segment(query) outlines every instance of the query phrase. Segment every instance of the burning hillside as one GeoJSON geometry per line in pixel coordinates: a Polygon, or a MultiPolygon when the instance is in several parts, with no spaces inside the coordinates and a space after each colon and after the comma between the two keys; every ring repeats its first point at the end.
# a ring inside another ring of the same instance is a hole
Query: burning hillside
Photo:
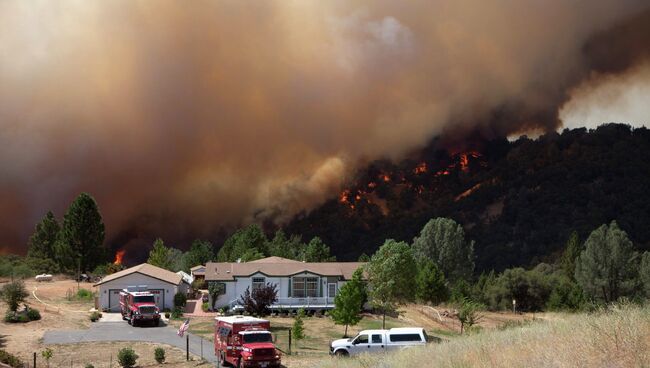
{"type": "Polygon", "coordinates": [[[439,151],[435,157],[424,158],[420,161],[407,160],[397,166],[387,163],[378,162],[374,164],[362,175],[358,175],[355,181],[348,187],[342,190],[338,198],[341,205],[353,211],[366,206],[376,206],[380,208],[383,215],[387,216],[390,212],[385,201],[397,193],[409,192],[414,194],[418,198],[425,200],[427,195],[435,193],[445,188],[446,182],[451,179],[458,180],[458,176],[466,176],[471,173],[475,173],[479,170],[488,168],[488,163],[485,156],[477,151],[472,151],[453,153],[444,153],[447,151],[439,151]]]}
{"type": "Polygon", "coordinates": [[[471,239],[476,240],[477,265],[479,269],[500,269],[517,265],[535,264],[560,251],[565,240],[574,229],[583,237],[596,227],[615,218],[642,248],[650,249],[650,229],[646,226],[650,212],[650,200],[645,190],[650,186],[650,131],[643,128],[633,130],[628,126],[611,124],[590,132],[580,129],[548,134],[535,141],[525,138],[510,142],[504,139],[488,141],[474,149],[460,151],[437,149],[435,142],[413,158],[397,162],[377,161],[358,171],[353,181],[342,190],[339,196],[310,212],[294,218],[284,231],[301,235],[305,238],[319,236],[330,246],[339,259],[354,260],[362,253],[371,254],[387,239],[411,241],[429,219],[436,217],[450,217],[462,224],[471,239]]]}

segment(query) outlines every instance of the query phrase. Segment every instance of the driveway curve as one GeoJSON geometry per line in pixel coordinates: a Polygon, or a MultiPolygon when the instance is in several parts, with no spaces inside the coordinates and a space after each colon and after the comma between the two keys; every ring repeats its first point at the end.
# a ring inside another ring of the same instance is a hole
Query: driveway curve
{"type": "MultiPolygon", "coordinates": [[[[125,322],[121,321],[119,322],[103,322],[93,323],[89,329],[85,330],[67,330],[49,331],[45,332],[43,339],[44,344],[69,344],[87,342],[128,341],[148,342],[165,344],[177,347],[183,350],[186,350],[186,337],[180,337],[176,334],[177,330],[174,328],[166,326],[156,327],[133,327],[125,322]]],[[[197,356],[201,356],[201,345],[202,347],[203,358],[212,363],[216,363],[216,359],[212,342],[191,334],[189,334],[189,349],[191,353],[197,356]]]]}

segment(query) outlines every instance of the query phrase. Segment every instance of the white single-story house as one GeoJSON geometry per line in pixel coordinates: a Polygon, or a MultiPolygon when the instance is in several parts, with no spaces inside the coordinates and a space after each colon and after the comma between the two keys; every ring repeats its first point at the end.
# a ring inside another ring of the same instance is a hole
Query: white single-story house
{"type": "Polygon", "coordinates": [[[334,308],[334,299],[338,291],[346,282],[350,280],[354,271],[366,264],[362,262],[329,262],[309,263],[278,257],[269,257],[253,261],[237,263],[207,263],[205,267],[205,278],[207,283],[220,283],[225,291],[217,299],[214,305],[216,309],[225,307],[237,309],[241,307],[238,301],[248,287],[251,291],[268,283],[276,284],[278,293],[278,300],[270,309],[285,310],[294,310],[302,308],[306,310],[324,310],[334,308]]]}
{"type": "Polygon", "coordinates": [[[184,281],[182,276],[176,273],[145,263],[108,275],[95,285],[98,289],[98,293],[99,309],[104,311],[117,312],[120,310],[119,301],[119,292],[125,288],[136,291],[149,291],[155,295],[156,303],[158,307],[162,310],[166,308],[173,309],[173,303],[174,295],[178,292],[188,293],[190,285],[184,281]]]}

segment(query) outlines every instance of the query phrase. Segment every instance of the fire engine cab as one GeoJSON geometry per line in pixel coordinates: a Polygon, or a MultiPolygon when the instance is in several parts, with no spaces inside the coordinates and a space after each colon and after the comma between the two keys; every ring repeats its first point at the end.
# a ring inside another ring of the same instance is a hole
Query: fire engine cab
{"type": "Polygon", "coordinates": [[[150,323],[154,326],[158,326],[160,319],[159,309],[156,305],[154,296],[151,292],[145,291],[129,291],[128,289],[124,289],[119,293],[119,298],[121,314],[123,319],[128,320],[129,324],[135,326],[144,322],[150,323]]]}
{"type": "Polygon", "coordinates": [[[215,317],[215,354],[219,359],[220,365],[223,366],[228,364],[240,368],[246,367],[265,368],[277,368],[281,366],[281,355],[273,343],[272,335],[270,331],[270,322],[267,320],[244,316],[231,316],[227,317],[215,317]]]}

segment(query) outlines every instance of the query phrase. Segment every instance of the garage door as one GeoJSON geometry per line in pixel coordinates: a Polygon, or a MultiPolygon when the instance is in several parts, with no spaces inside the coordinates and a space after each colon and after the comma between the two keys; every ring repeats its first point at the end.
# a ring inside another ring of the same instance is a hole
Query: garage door
{"type": "MultiPolygon", "coordinates": [[[[112,312],[119,312],[120,310],[119,298],[119,294],[122,289],[109,289],[108,294],[109,292],[109,305],[108,309],[112,312]]],[[[164,289],[148,289],[148,291],[154,295],[155,301],[158,308],[162,311],[164,308],[164,289]]]]}

